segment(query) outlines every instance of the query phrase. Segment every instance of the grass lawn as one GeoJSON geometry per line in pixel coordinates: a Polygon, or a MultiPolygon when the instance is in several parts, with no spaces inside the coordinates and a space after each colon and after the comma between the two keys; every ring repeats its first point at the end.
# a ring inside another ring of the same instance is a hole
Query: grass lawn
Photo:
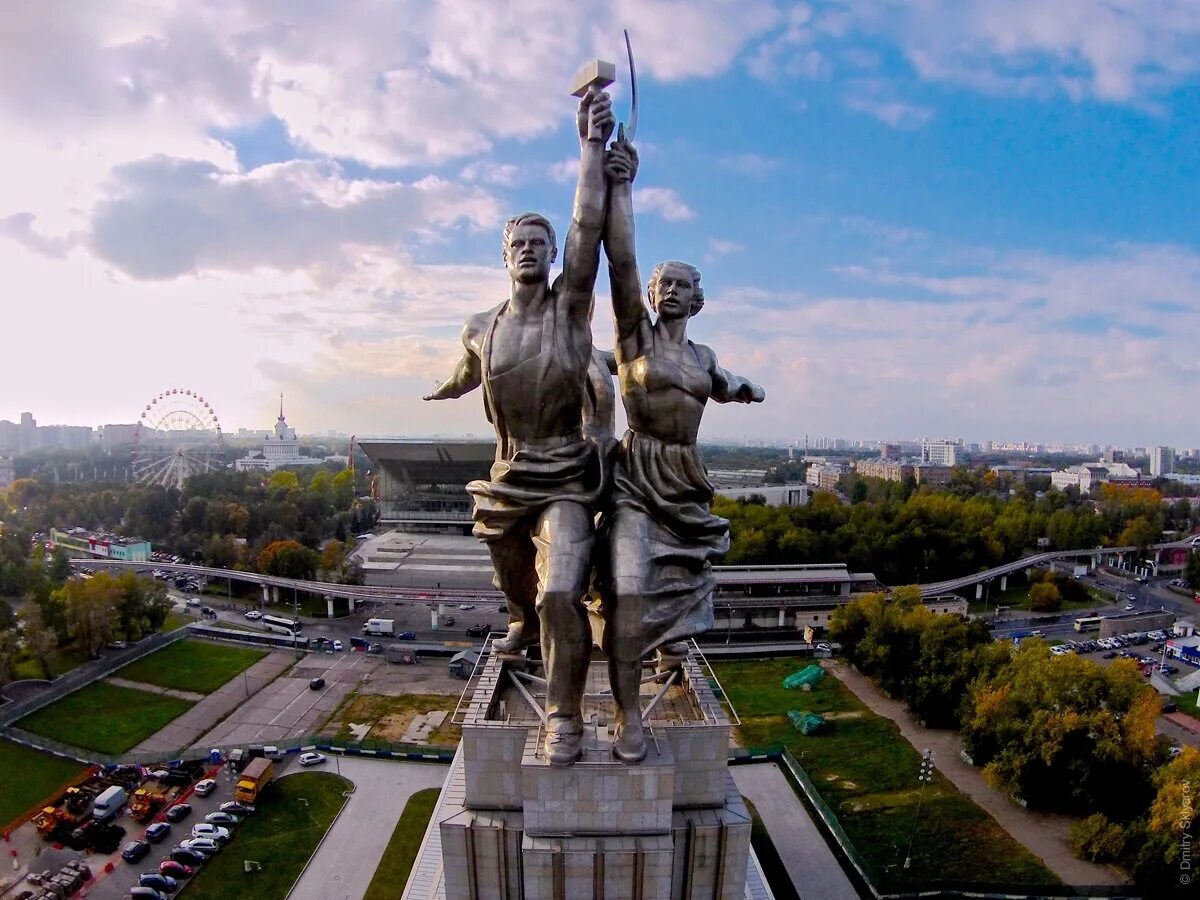
{"type": "Polygon", "coordinates": [[[362,900],[395,900],[406,883],[416,855],[441,791],[435,788],[416,792],[409,799],[398,822],[365,895],[362,900]]]}
{"type": "MultiPolygon", "coordinates": [[[[324,733],[334,732],[335,739],[347,741],[353,740],[348,724],[371,724],[372,728],[362,746],[369,747],[372,740],[398,742],[416,714],[442,709],[451,714],[459,700],[452,695],[430,694],[381,695],[353,692],[331,716],[324,733]]],[[[461,738],[461,727],[451,724],[448,715],[446,722],[430,734],[429,746],[455,747],[461,738]]]]}
{"type": "Polygon", "coordinates": [[[84,769],[79,764],[30,749],[8,741],[0,740],[0,828],[31,808],[35,804],[47,799],[54,791],[72,779],[84,769]]]}
{"type": "Polygon", "coordinates": [[[188,614],[172,612],[167,615],[161,630],[164,634],[173,631],[190,623],[196,621],[196,617],[188,614]]]}
{"type": "Polygon", "coordinates": [[[1198,691],[1188,691],[1172,698],[1177,705],[1180,711],[1191,715],[1200,719],[1200,709],[1198,709],[1197,697],[1198,691]]]}
{"type": "Polygon", "coordinates": [[[194,705],[189,701],[100,682],[96,682],[18,721],[18,727],[54,740],[103,753],[114,755],[128,751],[194,705]]]}
{"type": "Polygon", "coordinates": [[[238,827],[228,847],[205,864],[186,889],[185,896],[190,900],[283,900],[346,801],[342,794],[352,785],[347,779],[332,773],[304,772],[274,781],[265,788],[256,805],[257,811],[238,827]],[[261,861],[263,869],[244,873],[243,860],[261,861]]]}
{"type": "Polygon", "coordinates": [[[211,693],[266,655],[266,651],[194,640],[183,640],[170,645],[121,669],[116,673],[119,677],[158,686],[207,694],[211,693]]]}
{"type": "Polygon", "coordinates": [[[1046,885],[1059,883],[1053,874],[1002,829],[991,817],[940,775],[926,791],[910,869],[901,868],[917,809],[920,755],[900,734],[894,723],[869,711],[839,680],[827,674],[810,692],[784,690],[782,679],[812,662],[807,657],[717,663],[713,667],[741,721],[739,735],[745,746],[785,745],[796,756],[866,863],[877,888],[886,891],[953,881],[1046,885]],[[792,727],[786,715],[792,708],[825,714],[830,727],[824,734],[805,737],[792,727]]]}

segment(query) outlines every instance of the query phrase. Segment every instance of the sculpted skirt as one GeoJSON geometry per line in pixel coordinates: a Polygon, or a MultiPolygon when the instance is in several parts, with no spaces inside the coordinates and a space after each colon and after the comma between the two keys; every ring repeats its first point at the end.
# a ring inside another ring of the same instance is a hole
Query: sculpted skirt
{"type": "Polygon", "coordinates": [[[713,489],[696,446],[667,443],[639,433],[627,432],[619,445],[612,474],[612,495],[600,530],[610,546],[604,573],[599,573],[605,629],[604,649],[622,659],[642,658],[664,643],[685,639],[708,630],[713,624],[713,599],[717,585],[710,564],[729,550],[729,522],[710,513],[713,489]]]}

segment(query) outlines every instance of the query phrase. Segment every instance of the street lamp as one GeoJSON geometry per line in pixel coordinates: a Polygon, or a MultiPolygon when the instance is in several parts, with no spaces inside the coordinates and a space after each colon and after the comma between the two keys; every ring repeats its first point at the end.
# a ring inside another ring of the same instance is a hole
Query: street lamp
{"type": "Polygon", "coordinates": [[[920,785],[919,798],[907,852],[903,864],[903,869],[909,869],[911,864],[911,853],[918,825],[920,812],[922,807],[925,788],[933,780],[934,764],[934,752],[927,747],[923,752],[918,778],[920,785]]]}

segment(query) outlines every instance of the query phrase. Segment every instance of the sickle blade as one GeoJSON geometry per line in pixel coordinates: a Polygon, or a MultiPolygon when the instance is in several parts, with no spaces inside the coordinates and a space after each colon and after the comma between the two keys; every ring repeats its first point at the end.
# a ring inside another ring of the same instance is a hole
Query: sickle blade
{"type": "Polygon", "coordinates": [[[624,32],[630,74],[631,94],[631,107],[629,121],[625,129],[625,138],[632,142],[635,136],[638,119],[638,91],[635,66],[627,28],[624,32]]]}

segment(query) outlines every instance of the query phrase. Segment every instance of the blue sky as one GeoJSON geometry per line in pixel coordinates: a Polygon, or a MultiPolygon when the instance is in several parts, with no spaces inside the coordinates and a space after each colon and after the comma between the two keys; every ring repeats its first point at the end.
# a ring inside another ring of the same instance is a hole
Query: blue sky
{"type": "MultiPolygon", "coordinates": [[[[766,405],[710,409],[703,436],[794,440],[809,436],[922,437],[1200,446],[1200,253],[1200,5],[1188,0],[919,0],[619,2],[362,2],[351,5],[270,2],[112,3],[85,12],[60,0],[12,12],[0,50],[0,264],[8,274],[11,333],[31,335],[0,357],[0,419],[31,409],[42,423],[128,422],[156,392],[178,385],[205,393],[228,428],[268,426],[280,390],[299,429],[380,434],[487,433],[479,397],[432,405],[418,399],[453,363],[461,321],[505,296],[498,235],[505,217],[528,208],[546,212],[565,233],[577,150],[568,80],[575,68],[599,54],[618,63],[617,115],[628,115],[621,27],[630,28],[640,76],[638,247],[643,273],[664,257],[691,260],[703,270],[708,304],[690,328],[729,367],[766,385],[766,405]]],[[[600,274],[595,342],[611,346],[606,277],[600,274]]]]}

